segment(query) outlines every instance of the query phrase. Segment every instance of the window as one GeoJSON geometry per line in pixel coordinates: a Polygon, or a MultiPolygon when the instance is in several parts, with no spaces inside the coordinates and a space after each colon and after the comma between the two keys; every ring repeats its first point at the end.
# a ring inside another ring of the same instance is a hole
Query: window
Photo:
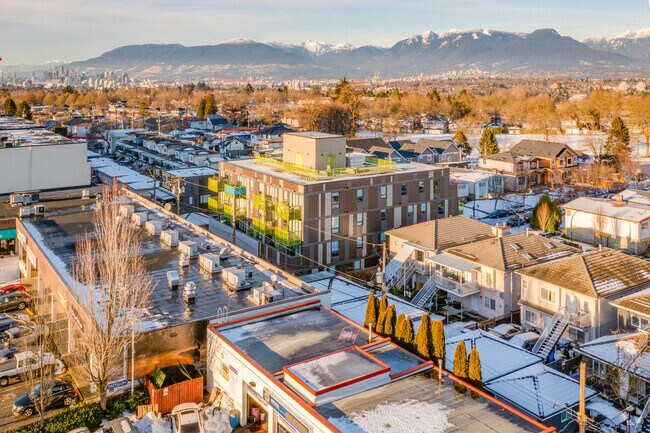
{"type": "Polygon", "coordinates": [[[338,209],[339,207],[339,192],[333,192],[331,198],[331,203],[332,209],[338,209]]]}
{"type": "Polygon", "coordinates": [[[556,303],[556,293],[553,291],[543,287],[540,290],[540,295],[541,299],[547,301],[547,302],[556,303]]]}
{"type": "Polygon", "coordinates": [[[567,158],[567,166],[573,165],[572,164],[572,158],[567,158]]]}
{"type": "Polygon", "coordinates": [[[339,255],[339,241],[332,241],[331,244],[331,256],[334,257],[338,257],[339,255]]]}
{"type": "Polygon", "coordinates": [[[334,234],[339,233],[339,217],[337,216],[332,218],[332,233],[334,234]]]}
{"type": "Polygon", "coordinates": [[[568,327],[568,335],[570,340],[575,341],[579,343],[584,343],[586,339],[585,332],[580,329],[572,327],[568,327]]]}
{"type": "Polygon", "coordinates": [[[356,194],[358,203],[363,201],[363,189],[357,189],[356,194]]]}
{"type": "Polygon", "coordinates": [[[414,206],[412,205],[408,205],[407,208],[407,213],[410,215],[412,215],[414,210],[414,206]]]}
{"type": "Polygon", "coordinates": [[[380,210],[380,221],[385,221],[387,216],[387,211],[385,209],[381,209],[383,210],[380,210]]]}
{"type": "Polygon", "coordinates": [[[385,243],[386,241],[386,234],[384,233],[380,233],[380,243],[385,243]]]}
{"type": "Polygon", "coordinates": [[[363,213],[358,213],[357,216],[356,220],[357,226],[362,226],[364,222],[364,220],[363,213]]]}
{"type": "Polygon", "coordinates": [[[427,203],[421,203],[420,206],[420,212],[425,213],[427,209],[427,203]]]}
{"type": "Polygon", "coordinates": [[[356,245],[357,249],[362,249],[363,247],[363,237],[357,237],[356,240],[356,245]]]}
{"type": "Polygon", "coordinates": [[[434,182],[434,193],[438,193],[439,191],[439,179],[435,179],[434,182]]]}
{"type": "Polygon", "coordinates": [[[491,310],[496,310],[496,303],[495,299],[487,297],[484,297],[484,303],[485,307],[491,310]]]}
{"type": "Polygon", "coordinates": [[[485,273],[484,274],[484,285],[488,287],[492,287],[492,274],[488,272],[487,272],[485,273]]]}
{"type": "Polygon", "coordinates": [[[533,161],[530,164],[530,168],[533,169],[537,168],[537,162],[533,161]]]}
{"type": "Polygon", "coordinates": [[[209,194],[205,194],[200,196],[200,202],[201,204],[205,204],[207,203],[210,196],[209,194]]]}
{"type": "Polygon", "coordinates": [[[408,192],[407,183],[402,183],[401,188],[401,195],[403,196],[407,195],[408,192]]]}
{"type": "Polygon", "coordinates": [[[387,186],[383,185],[384,186],[380,186],[380,198],[382,199],[386,199],[387,197],[387,186]]]}
{"type": "Polygon", "coordinates": [[[354,269],[357,270],[361,269],[361,262],[362,261],[358,260],[354,262],[354,269]]]}
{"type": "Polygon", "coordinates": [[[630,322],[631,326],[638,327],[643,327],[647,326],[650,322],[648,320],[632,314],[630,314],[630,322]]]}
{"type": "Polygon", "coordinates": [[[537,326],[539,323],[539,318],[537,313],[533,311],[526,309],[524,312],[524,321],[532,325],[537,326]]]}
{"type": "Polygon", "coordinates": [[[521,176],[517,177],[517,185],[521,186],[525,184],[525,176],[521,176]]]}
{"type": "Polygon", "coordinates": [[[561,423],[565,423],[570,421],[572,420],[572,416],[570,412],[567,409],[560,414],[560,421],[561,423]]]}
{"type": "Polygon", "coordinates": [[[444,201],[440,201],[439,203],[438,201],[438,215],[444,215],[445,211],[445,203],[444,201]]]}
{"type": "Polygon", "coordinates": [[[420,193],[424,193],[424,182],[422,181],[421,180],[418,184],[418,188],[420,193]]]}

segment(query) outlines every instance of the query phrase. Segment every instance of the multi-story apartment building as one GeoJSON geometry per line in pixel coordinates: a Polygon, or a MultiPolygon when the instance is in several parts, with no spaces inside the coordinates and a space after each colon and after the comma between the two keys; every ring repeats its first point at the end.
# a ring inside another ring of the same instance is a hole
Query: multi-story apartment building
{"type": "Polygon", "coordinates": [[[218,194],[210,199],[208,208],[222,214],[224,219],[230,222],[234,219],[238,228],[258,238],[261,242],[260,255],[297,272],[325,266],[340,270],[361,269],[377,265],[381,250],[375,244],[384,243],[386,230],[456,214],[458,209],[456,187],[449,182],[449,169],[420,164],[399,164],[361,154],[346,154],[346,137],[313,132],[285,134],[283,138],[283,158],[277,159],[259,156],[253,159],[220,162],[218,179],[211,180],[208,187],[218,194]]]}

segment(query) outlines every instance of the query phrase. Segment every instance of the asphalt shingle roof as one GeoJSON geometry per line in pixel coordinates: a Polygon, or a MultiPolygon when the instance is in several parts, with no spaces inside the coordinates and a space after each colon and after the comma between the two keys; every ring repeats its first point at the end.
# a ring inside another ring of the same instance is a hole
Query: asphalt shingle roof
{"type": "Polygon", "coordinates": [[[526,139],[521,141],[510,149],[510,151],[517,154],[543,158],[555,158],[564,150],[569,147],[563,143],[540,141],[542,140],[532,140],[526,139]]]}
{"type": "Polygon", "coordinates": [[[432,250],[440,250],[480,240],[494,236],[490,225],[462,216],[456,216],[448,218],[437,219],[388,231],[385,234],[397,237],[422,246],[432,250]]]}

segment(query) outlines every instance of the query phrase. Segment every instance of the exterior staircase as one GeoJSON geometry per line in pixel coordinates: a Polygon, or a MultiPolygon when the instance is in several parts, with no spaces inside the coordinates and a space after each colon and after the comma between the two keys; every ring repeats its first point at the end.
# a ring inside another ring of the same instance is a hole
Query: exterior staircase
{"type": "Polygon", "coordinates": [[[650,397],[648,397],[644,406],[643,410],[641,414],[637,419],[635,423],[632,427],[631,432],[633,433],[650,432],[650,421],[647,417],[650,412],[650,397]]]}
{"type": "Polygon", "coordinates": [[[412,275],[415,273],[416,269],[415,263],[410,263],[409,267],[407,262],[400,272],[397,273],[390,284],[398,288],[404,288],[408,283],[412,275]]]}
{"type": "Polygon", "coordinates": [[[547,360],[549,355],[565,331],[571,321],[571,315],[567,313],[566,308],[562,308],[557,311],[549,323],[545,328],[539,339],[531,351],[547,360]]]}
{"type": "Polygon", "coordinates": [[[387,286],[392,285],[396,282],[396,278],[399,278],[399,272],[406,264],[410,256],[415,250],[415,248],[411,246],[404,244],[401,249],[386,266],[384,280],[387,286]]]}
{"type": "Polygon", "coordinates": [[[410,302],[419,308],[423,308],[429,304],[437,292],[438,291],[438,287],[436,283],[437,278],[434,272],[410,302]]]}

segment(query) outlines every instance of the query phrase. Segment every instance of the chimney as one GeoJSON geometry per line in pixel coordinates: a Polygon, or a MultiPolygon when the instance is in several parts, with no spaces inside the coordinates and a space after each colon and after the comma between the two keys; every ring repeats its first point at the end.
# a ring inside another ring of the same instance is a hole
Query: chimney
{"type": "Polygon", "coordinates": [[[618,194],[613,197],[614,201],[621,203],[623,202],[623,196],[622,194],[618,194]]]}
{"type": "Polygon", "coordinates": [[[492,231],[493,235],[500,238],[504,236],[505,235],[509,234],[509,229],[510,227],[505,224],[501,226],[497,225],[492,227],[492,231]]]}

